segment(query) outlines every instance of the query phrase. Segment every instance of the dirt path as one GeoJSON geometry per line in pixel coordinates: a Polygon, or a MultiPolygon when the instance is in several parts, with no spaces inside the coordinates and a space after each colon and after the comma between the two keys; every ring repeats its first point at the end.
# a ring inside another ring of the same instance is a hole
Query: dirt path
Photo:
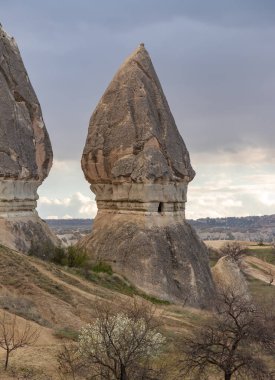
{"type": "MultiPolygon", "coordinates": [[[[97,287],[87,281],[83,280],[78,277],[68,273],[61,270],[60,271],[65,275],[71,278],[76,281],[80,284],[84,285],[90,291],[86,291],[59,278],[58,275],[53,274],[51,271],[46,269],[43,265],[39,264],[36,262],[31,262],[32,265],[41,273],[49,278],[53,281],[65,287],[70,290],[79,294],[91,300],[96,300],[101,295],[97,295],[96,289],[97,287]]],[[[106,290],[106,293],[108,293],[108,290],[106,290]]]]}
{"type": "Polygon", "coordinates": [[[62,274],[80,284],[79,288],[77,285],[71,284],[62,278],[58,277],[58,274],[54,274],[51,270],[46,268],[44,265],[34,261],[32,261],[31,264],[44,275],[53,281],[82,296],[86,297],[87,299],[95,301],[99,298],[103,298],[106,302],[116,300],[117,303],[118,298],[122,301],[128,300],[128,296],[121,294],[100,286],[94,284],[89,281],[84,279],[79,276],[69,273],[60,269],[59,270],[62,274]],[[81,289],[81,286],[85,287],[85,289],[81,289]]]}

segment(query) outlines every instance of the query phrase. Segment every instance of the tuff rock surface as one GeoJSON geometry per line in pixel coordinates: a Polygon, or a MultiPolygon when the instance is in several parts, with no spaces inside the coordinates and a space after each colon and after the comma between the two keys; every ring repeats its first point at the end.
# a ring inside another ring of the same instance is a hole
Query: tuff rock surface
{"type": "Polygon", "coordinates": [[[95,261],[105,261],[111,264],[115,271],[125,276],[134,284],[144,291],[160,298],[178,302],[188,302],[194,305],[206,305],[214,290],[212,279],[208,263],[207,249],[185,220],[185,206],[188,182],[192,180],[195,174],[191,166],[188,151],[178,130],[148,53],[142,43],[138,48],[122,65],[105,92],[91,118],[85,147],[82,158],[82,168],[92,190],[96,195],[98,213],[94,221],[92,233],[80,242],[81,246],[86,247],[95,261]]]}
{"type": "Polygon", "coordinates": [[[35,237],[39,242],[56,242],[56,239],[47,226],[38,216],[35,210],[38,197],[37,192],[38,187],[48,175],[52,164],[52,150],[50,140],[42,116],[40,105],[32,86],[25,68],[17,45],[13,37],[9,36],[0,25],[0,242],[12,248],[28,251],[35,237]]]}
{"type": "Polygon", "coordinates": [[[249,295],[248,287],[245,279],[237,263],[232,260],[229,256],[222,256],[218,261],[212,269],[213,280],[214,280],[216,287],[219,291],[224,291],[231,290],[237,293],[244,295],[244,294],[249,295]]]}

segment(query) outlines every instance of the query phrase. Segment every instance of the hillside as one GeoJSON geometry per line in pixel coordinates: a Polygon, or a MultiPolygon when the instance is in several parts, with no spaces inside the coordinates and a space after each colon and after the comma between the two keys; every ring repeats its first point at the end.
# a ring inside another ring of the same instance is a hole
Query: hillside
{"type": "Polygon", "coordinates": [[[270,243],[275,241],[275,215],[266,215],[262,216],[233,217],[221,218],[203,218],[195,220],[189,220],[190,224],[195,228],[200,237],[204,240],[225,240],[256,241],[261,241],[270,243]]]}
{"type": "MultiPolygon", "coordinates": [[[[4,374],[0,369],[0,378],[9,380],[15,378],[19,379],[52,380],[58,379],[57,370],[56,354],[66,340],[76,339],[78,330],[94,317],[94,308],[97,301],[119,307],[132,299],[139,292],[125,281],[115,274],[101,273],[94,273],[94,277],[90,277],[89,281],[78,275],[72,270],[57,266],[51,263],[42,261],[34,257],[26,256],[1,246],[0,251],[0,274],[1,278],[0,299],[0,312],[5,311],[19,316],[20,326],[24,320],[29,320],[40,329],[40,336],[35,346],[16,351],[11,358],[9,372],[4,374]]],[[[272,252],[269,247],[260,248],[250,247],[250,254],[245,258],[244,271],[250,291],[257,297],[273,297],[274,286],[268,286],[270,269],[275,275],[275,266],[271,263],[273,259],[272,252]]],[[[157,308],[157,313],[162,315],[163,325],[162,329],[169,340],[174,340],[194,324],[200,323],[208,313],[187,307],[163,303],[159,300],[151,298],[157,308]]],[[[3,362],[3,351],[1,351],[1,359],[3,362]]],[[[145,294],[141,297],[148,298],[145,294]]]]}
{"type": "MultiPolygon", "coordinates": [[[[96,301],[119,307],[125,303],[129,303],[135,292],[133,288],[122,285],[123,281],[114,274],[101,273],[95,274],[94,282],[87,280],[51,263],[45,262],[33,257],[26,256],[1,246],[0,251],[0,274],[1,278],[0,297],[0,312],[6,311],[20,317],[21,324],[24,319],[29,320],[41,329],[40,337],[35,347],[25,348],[17,351],[11,356],[9,373],[5,374],[0,370],[0,379],[26,378],[38,380],[58,379],[57,372],[56,354],[62,345],[65,339],[75,339],[80,328],[94,317],[94,307],[96,301]],[[117,291],[110,289],[114,287],[121,291],[117,291]],[[27,372],[29,377],[24,377],[27,372]],[[122,293],[132,293],[128,295],[122,293]]],[[[203,314],[197,310],[185,307],[163,304],[156,299],[152,299],[158,309],[157,313],[163,313],[164,328],[166,336],[173,337],[177,334],[183,332],[191,324],[204,318],[203,314]]],[[[1,351],[1,360],[3,361],[3,351],[1,351]]]]}

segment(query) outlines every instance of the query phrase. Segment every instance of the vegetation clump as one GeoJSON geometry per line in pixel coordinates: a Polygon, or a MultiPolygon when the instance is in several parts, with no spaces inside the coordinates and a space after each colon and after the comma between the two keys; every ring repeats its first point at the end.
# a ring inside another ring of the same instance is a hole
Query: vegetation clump
{"type": "Polygon", "coordinates": [[[75,341],[77,341],[79,336],[79,332],[69,327],[63,327],[65,328],[56,329],[54,333],[55,337],[62,339],[67,339],[75,341]]]}
{"type": "Polygon", "coordinates": [[[61,247],[63,246],[55,246],[52,244],[46,244],[42,246],[41,245],[37,246],[33,243],[28,253],[32,256],[35,256],[47,261],[51,261],[56,264],[63,266],[71,267],[83,267],[87,264],[88,260],[88,256],[85,250],[75,246],[61,247]]]}
{"type": "Polygon", "coordinates": [[[221,256],[226,256],[230,258],[233,262],[239,263],[242,258],[246,253],[246,250],[240,243],[236,242],[229,242],[231,243],[226,243],[220,248],[219,252],[221,256]]]}
{"type": "Polygon", "coordinates": [[[55,263],[63,266],[67,266],[71,268],[74,267],[84,267],[88,260],[88,256],[85,250],[83,250],[80,248],[74,246],[70,246],[66,248],[60,247],[56,247],[54,251],[54,256],[53,254],[52,261],[55,263]]]}
{"type": "Polygon", "coordinates": [[[166,340],[164,336],[158,331],[158,323],[154,315],[154,310],[150,308],[145,308],[134,303],[127,310],[127,306],[123,312],[118,312],[114,313],[108,308],[96,307],[96,319],[81,329],[77,346],[65,346],[58,356],[59,368],[62,373],[70,373],[73,378],[76,378],[76,373],[81,369],[85,368],[91,377],[95,379],[131,380],[150,379],[163,379],[164,372],[155,369],[153,363],[156,357],[160,355],[166,340]]]}
{"type": "Polygon", "coordinates": [[[107,264],[108,263],[102,262],[101,261],[97,263],[92,267],[92,271],[96,273],[106,273],[110,275],[114,274],[113,273],[113,271],[111,265],[107,264]]]}
{"type": "Polygon", "coordinates": [[[181,344],[181,351],[183,355],[181,362],[182,376],[190,376],[195,379],[205,379],[211,373],[222,374],[225,380],[229,380],[233,378],[257,379],[261,380],[273,378],[268,364],[264,356],[273,355],[275,349],[274,316],[267,314],[251,302],[247,295],[243,295],[234,290],[228,289],[220,293],[213,313],[210,320],[202,325],[192,329],[193,331],[183,338],[181,344]]]}

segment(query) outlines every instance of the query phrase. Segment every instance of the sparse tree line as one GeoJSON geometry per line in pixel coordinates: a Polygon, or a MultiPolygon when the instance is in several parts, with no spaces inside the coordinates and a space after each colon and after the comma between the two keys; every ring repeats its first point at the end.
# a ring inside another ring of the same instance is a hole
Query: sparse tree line
{"type": "MultiPolygon", "coordinates": [[[[131,380],[151,380],[216,379],[245,379],[268,380],[275,379],[275,313],[255,305],[247,295],[240,294],[232,289],[227,289],[217,294],[217,298],[212,310],[204,312],[209,315],[202,323],[195,324],[182,334],[177,335],[175,344],[172,338],[167,337],[160,322],[162,317],[157,315],[158,310],[135,301],[129,305],[121,305],[120,310],[116,311],[99,303],[95,306],[96,314],[94,319],[80,330],[78,341],[64,344],[57,354],[58,372],[60,379],[131,380]]],[[[34,344],[39,336],[39,331],[27,322],[18,325],[18,318],[3,312],[0,322],[0,346],[5,352],[4,369],[8,368],[10,354],[16,350],[34,344]]]]}
{"type": "Polygon", "coordinates": [[[66,344],[58,354],[59,370],[62,379],[150,380],[219,379],[229,380],[234,379],[268,380],[275,379],[275,314],[257,306],[245,295],[240,294],[232,289],[227,289],[219,293],[212,311],[204,322],[191,328],[184,335],[176,337],[177,343],[165,338],[153,309],[134,307],[127,311],[112,314],[109,309],[99,308],[97,316],[93,322],[81,330],[77,344],[66,344]],[[171,356],[173,360],[167,360],[171,356]]]}

